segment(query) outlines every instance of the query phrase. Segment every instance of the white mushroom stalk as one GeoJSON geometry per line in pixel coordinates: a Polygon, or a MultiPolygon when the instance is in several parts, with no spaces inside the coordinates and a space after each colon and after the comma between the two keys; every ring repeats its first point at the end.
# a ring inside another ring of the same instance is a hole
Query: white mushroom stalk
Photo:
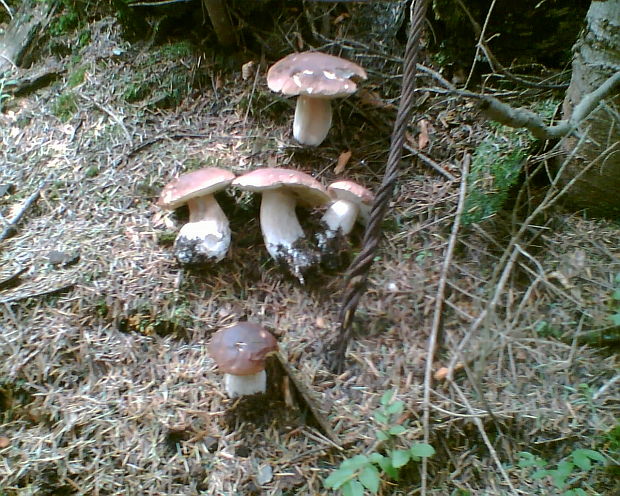
{"type": "Polygon", "coordinates": [[[231,233],[228,219],[213,195],[207,195],[202,197],[193,198],[188,201],[189,215],[189,222],[182,227],[175,241],[174,249],[177,259],[184,264],[202,263],[208,259],[219,261],[225,257],[231,242],[231,233]]]}
{"type": "Polygon", "coordinates": [[[310,95],[298,95],[293,125],[293,136],[299,143],[310,146],[318,146],[325,140],[331,127],[332,121],[332,105],[330,99],[310,96],[310,95]]]}
{"type": "Polygon", "coordinates": [[[277,261],[284,261],[299,280],[304,284],[303,272],[317,263],[317,256],[299,244],[305,238],[305,234],[298,220],[295,209],[297,203],[295,197],[284,190],[268,190],[263,192],[261,201],[260,216],[261,230],[267,250],[273,259],[277,261]]]}
{"type": "Polygon", "coordinates": [[[232,398],[251,395],[259,393],[265,393],[267,386],[267,375],[265,369],[255,374],[245,375],[224,374],[224,389],[227,395],[232,398]]]}
{"type": "Polygon", "coordinates": [[[339,231],[342,235],[348,235],[352,230],[358,217],[360,210],[359,206],[356,203],[344,200],[338,200],[333,203],[330,206],[323,215],[321,220],[325,223],[328,229],[325,231],[325,235],[330,238],[335,237],[339,231]]]}

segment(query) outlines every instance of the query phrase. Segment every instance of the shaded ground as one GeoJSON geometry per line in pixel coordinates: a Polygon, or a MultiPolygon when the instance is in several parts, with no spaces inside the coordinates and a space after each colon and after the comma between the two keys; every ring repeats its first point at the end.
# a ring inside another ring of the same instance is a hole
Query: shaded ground
{"type": "MultiPolygon", "coordinates": [[[[6,219],[21,201],[40,187],[42,196],[20,224],[17,235],[1,243],[1,280],[25,267],[20,284],[0,290],[1,327],[0,425],[0,483],[5,495],[48,494],[325,494],[321,481],[345,458],[373,448],[375,425],[371,417],[383,392],[393,388],[406,404],[404,445],[423,438],[422,407],[424,368],[439,279],[459,195],[461,157],[495,130],[477,117],[474,107],[447,97],[422,96],[416,111],[430,139],[422,151],[457,179],[450,181],[407,154],[381,248],[360,311],[346,372],[338,377],[328,373],[324,353],[336,334],[342,274],[323,274],[304,287],[274,267],[263,247],[258,224],[258,201],[233,190],[220,198],[234,230],[232,252],[222,263],[203,273],[178,268],[168,242],[179,226],[178,217],[158,210],[154,202],[163,184],[184,171],[215,164],[238,173],[265,165],[300,168],[326,183],[341,177],[355,178],[373,189],[379,184],[389,145],[389,133],[398,59],[372,66],[366,87],[384,100],[357,97],[338,106],[333,131],[324,146],[309,151],[294,144],[290,128],[293,103],[270,94],[263,79],[268,62],[251,53],[224,60],[204,47],[163,41],[150,45],[124,42],[115,19],[105,18],[89,25],[89,39],[78,42],[80,32],[56,41],[72,48],[56,56],[68,70],[60,83],[6,103],[0,118],[0,184],[14,184],[14,189],[0,197],[0,209],[6,219]],[[221,377],[205,349],[212,331],[245,317],[263,323],[279,337],[283,354],[322,406],[341,446],[340,450],[300,413],[277,396],[263,415],[230,417],[231,402],[221,392],[221,377]],[[341,152],[354,152],[342,175],[333,171],[341,152]],[[251,60],[256,71],[242,79],[242,65],[251,60]],[[51,251],[69,255],[59,263],[49,263],[51,251]]],[[[578,336],[609,326],[615,275],[620,272],[618,223],[594,220],[550,208],[528,218],[533,198],[540,205],[540,189],[527,182],[519,216],[506,211],[478,224],[462,227],[448,276],[436,369],[454,360],[466,365],[452,383],[432,384],[430,439],[438,454],[428,462],[429,494],[512,494],[554,494],[547,480],[535,481],[516,465],[518,451],[527,451],[557,463],[577,447],[598,449],[613,463],[611,430],[618,412],[617,358],[608,348],[584,344],[578,336]]],[[[613,494],[617,489],[607,471],[598,469],[574,482],[594,494],[613,494]]],[[[381,494],[416,494],[420,471],[413,465],[399,484],[384,484],[381,494]]],[[[411,147],[419,144],[420,126],[412,126],[411,147]]],[[[346,45],[346,29],[336,41],[346,45]]]]}

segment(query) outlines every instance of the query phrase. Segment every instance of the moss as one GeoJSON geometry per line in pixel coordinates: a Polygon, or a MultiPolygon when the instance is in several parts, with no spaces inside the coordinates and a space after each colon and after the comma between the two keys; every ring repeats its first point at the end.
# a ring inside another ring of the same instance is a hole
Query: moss
{"type": "Polygon", "coordinates": [[[93,166],[88,167],[85,172],[85,177],[90,178],[96,177],[100,172],[99,168],[98,167],[93,165],[93,166]]]}
{"type": "Polygon", "coordinates": [[[74,88],[84,82],[86,71],[86,67],[83,66],[76,69],[69,75],[67,83],[70,88],[74,88]]]}
{"type": "Polygon", "coordinates": [[[69,92],[59,96],[54,103],[52,109],[52,113],[57,117],[63,122],[69,121],[77,111],[78,107],[77,98],[75,94],[71,92],[69,92]]]}
{"type": "Polygon", "coordinates": [[[517,130],[503,126],[497,125],[495,134],[488,136],[477,148],[473,156],[468,182],[468,191],[462,220],[465,225],[481,221],[492,216],[502,207],[508,196],[510,188],[515,185],[519,177],[527,152],[527,146],[532,139],[528,132],[523,130],[517,130]]]}

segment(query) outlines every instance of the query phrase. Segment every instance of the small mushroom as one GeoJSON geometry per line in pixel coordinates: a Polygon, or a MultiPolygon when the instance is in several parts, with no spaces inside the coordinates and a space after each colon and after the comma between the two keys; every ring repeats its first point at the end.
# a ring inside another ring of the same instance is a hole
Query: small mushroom
{"type": "Polygon", "coordinates": [[[303,272],[318,263],[318,255],[303,246],[305,235],[297,217],[295,209],[298,204],[310,207],[321,206],[329,203],[329,197],[324,187],[316,180],[307,174],[297,170],[278,168],[262,168],[243,175],[234,180],[232,185],[241,189],[253,192],[262,193],[260,216],[261,229],[267,250],[273,259],[278,262],[284,262],[298,279],[303,283],[303,272]]]}
{"type": "Polygon", "coordinates": [[[189,222],[182,227],[174,243],[175,256],[181,264],[201,264],[212,260],[219,261],[226,255],[231,242],[231,233],[228,220],[214,196],[215,193],[227,187],[235,177],[233,173],[227,170],[216,168],[205,168],[182,175],[165,186],[160,196],[158,203],[162,208],[173,210],[187,203],[189,210],[189,222]]]}
{"type": "Polygon", "coordinates": [[[372,192],[360,185],[352,181],[345,180],[333,183],[326,188],[333,201],[323,215],[321,221],[325,228],[323,232],[317,232],[315,236],[321,255],[323,267],[330,270],[338,268],[347,262],[350,245],[346,237],[352,230],[356,221],[366,222],[374,199],[372,192]]]}
{"type": "Polygon", "coordinates": [[[367,221],[374,199],[374,195],[371,191],[355,182],[347,180],[335,182],[329,185],[327,189],[328,193],[334,201],[328,208],[324,214],[322,220],[328,228],[327,233],[328,237],[332,237],[339,231],[344,235],[349,234],[352,230],[356,220],[367,221]]]}
{"type": "Polygon", "coordinates": [[[365,70],[357,64],[338,57],[319,52],[305,52],[291,54],[276,62],[269,70],[267,76],[268,87],[275,92],[280,92],[287,96],[298,96],[293,126],[293,135],[298,142],[305,145],[316,146],[320,145],[326,137],[331,126],[332,118],[331,99],[348,96],[356,91],[358,85],[350,78],[357,77],[363,80],[367,78],[365,70]]]}
{"type": "Polygon", "coordinates": [[[218,331],[214,334],[208,346],[209,353],[224,376],[224,386],[226,392],[230,398],[266,392],[266,380],[265,363],[266,357],[278,349],[277,342],[273,335],[258,325],[250,322],[241,322],[218,331]]]}

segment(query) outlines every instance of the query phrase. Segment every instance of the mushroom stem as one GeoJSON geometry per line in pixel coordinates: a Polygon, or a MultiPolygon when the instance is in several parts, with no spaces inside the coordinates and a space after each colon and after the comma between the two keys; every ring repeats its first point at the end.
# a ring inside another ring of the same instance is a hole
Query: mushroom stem
{"type": "Polygon", "coordinates": [[[276,261],[285,263],[302,284],[304,284],[303,272],[317,263],[317,255],[297,244],[301,240],[305,239],[305,234],[299,222],[295,212],[296,200],[294,196],[280,190],[269,190],[263,192],[260,214],[261,229],[266,247],[272,258],[276,261]]]}
{"type": "Polygon", "coordinates": [[[325,234],[329,237],[334,237],[339,230],[345,235],[349,234],[352,230],[360,211],[359,206],[352,202],[344,200],[338,200],[331,204],[322,217],[322,221],[327,225],[328,229],[325,234]]]}
{"type": "Polygon", "coordinates": [[[266,247],[271,256],[277,260],[283,256],[282,251],[288,252],[292,250],[296,241],[305,237],[303,230],[297,218],[295,210],[296,205],[296,201],[293,196],[279,190],[274,191],[264,191],[261,202],[260,216],[261,228],[266,247]]]}
{"type": "Polygon", "coordinates": [[[318,146],[323,142],[327,135],[331,126],[332,120],[332,108],[330,99],[310,96],[306,95],[299,95],[297,99],[293,127],[293,134],[295,139],[302,144],[312,146],[318,146]]]}
{"type": "Polygon", "coordinates": [[[259,393],[264,393],[266,389],[267,378],[265,370],[263,370],[255,374],[247,375],[242,375],[224,374],[224,385],[227,395],[231,398],[259,393]]]}
{"type": "Polygon", "coordinates": [[[189,222],[182,227],[175,241],[175,253],[178,260],[183,264],[200,263],[208,259],[221,260],[226,254],[230,245],[231,235],[228,219],[213,195],[207,195],[200,197],[188,200],[189,214],[189,222]]]}

